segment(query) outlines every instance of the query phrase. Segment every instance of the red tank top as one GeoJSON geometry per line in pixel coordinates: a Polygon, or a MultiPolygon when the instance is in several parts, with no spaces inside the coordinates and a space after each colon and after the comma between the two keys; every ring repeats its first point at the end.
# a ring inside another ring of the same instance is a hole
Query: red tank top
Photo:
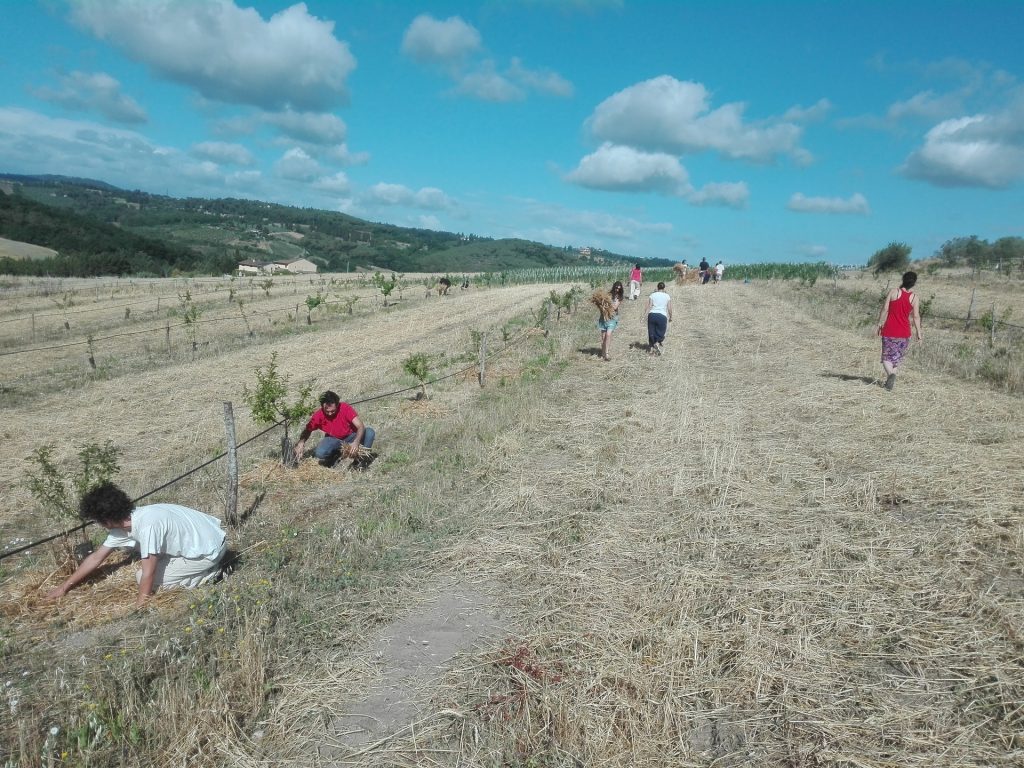
{"type": "Polygon", "coordinates": [[[882,337],[897,338],[911,338],[910,315],[912,311],[911,292],[901,288],[898,297],[889,303],[887,316],[881,332],[882,337]]]}

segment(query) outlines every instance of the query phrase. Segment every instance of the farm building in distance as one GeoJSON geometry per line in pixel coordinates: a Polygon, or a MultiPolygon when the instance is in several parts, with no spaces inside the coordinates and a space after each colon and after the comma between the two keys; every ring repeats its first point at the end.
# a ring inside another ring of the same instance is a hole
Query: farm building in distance
{"type": "Polygon", "coordinates": [[[305,258],[294,258],[265,262],[248,259],[238,263],[237,271],[239,276],[251,275],[285,273],[298,274],[309,274],[318,272],[317,265],[305,258]]]}

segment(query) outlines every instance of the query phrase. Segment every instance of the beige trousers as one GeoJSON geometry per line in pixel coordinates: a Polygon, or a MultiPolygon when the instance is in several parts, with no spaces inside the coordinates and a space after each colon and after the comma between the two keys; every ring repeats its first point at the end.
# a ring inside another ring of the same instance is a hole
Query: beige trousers
{"type": "MultiPolygon", "coordinates": [[[[162,587],[167,589],[178,588],[192,588],[213,581],[221,572],[220,563],[227,549],[226,538],[219,551],[210,558],[196,558],[174,557],[167,555],[158,556],[153,586],[154,590],[162,587]]],[[[141,582],[142,574],[141,569],[136,571],[136,582],[141,582]]]]}

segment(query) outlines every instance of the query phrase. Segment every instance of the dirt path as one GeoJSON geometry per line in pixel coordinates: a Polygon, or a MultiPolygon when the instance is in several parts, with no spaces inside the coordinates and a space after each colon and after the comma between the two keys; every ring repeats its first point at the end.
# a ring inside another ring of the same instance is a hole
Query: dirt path
{"type": "MultiPolygon", "coordinates": [[[[420,685],[415,733],[395,722],[396,737],[350,758],[362,765],[423,764],[643,765],[1012,764],[1021,758],[1022,645],[1015,629],[1024,621],[1020,573],[1024,427],[1019,400],[973,390],[967,383],[917,369],[912,358],[892,395],[877,386],[877,342],[822,327],[754,286],[679,289],[665,357],[653,358],[627,345],[643,340],[640,303],[625,305],[610,365],[596,361],[590,324],[569,342],[578,351],[567,369],[541,397],[534,390],[508,406],[521,409],[521,428],[497,439],[475,495],[455,503],[480,507],[476,533],[438,558],[438,572],[504,586],[511,646],[523,649],[516,663],[495,648],[420,685]]],[[[385,679],[358,655],[318,672],[341,690],[367,690],[385,679]]]]}

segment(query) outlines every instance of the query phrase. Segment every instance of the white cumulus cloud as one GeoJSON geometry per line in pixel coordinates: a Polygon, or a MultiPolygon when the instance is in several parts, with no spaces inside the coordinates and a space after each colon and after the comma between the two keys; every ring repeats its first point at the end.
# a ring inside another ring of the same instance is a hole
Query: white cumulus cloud
{"type": "Polygon", "coordinates": [[[357,64],[346,43],[334,37],[334,23],[311,16],[305,4],[297,3],[264,20],[256,9],[239,7],[231,0],[204,0],[200,2],[182,2],[178,0],[76,0],[70,8],[73,20],[96,37],[110,43],[134,60],[144,63],[161,76],[193,88],[207,98],[223,102],[252,105],[270,110],[289,109],[323,111],[347,100],[346,78],[357,64]]]}
{"type": "Polygon", "coordinates": [[[351,185],[347,175],[343,172],[338,172],[330,176],[322,177],[316,180],[312,185],[316,190],[330,194],[344,195],[350,191],[351,185]]]}
{"type": "Polygon", "coordinates": [[[480,70],[463,75],[459,80],[455,90],[457,94],[475,97],[485,101],[502,102],[520,101],[526,97],[525,91],[489,67],[485,67],[480,70]]]}
{"type": "Polygon", "coordinates": [[[233,143],[209,141],[196,144],[190,150],[191,154],[199,158],[217,163],[247,166],[252,165],[256,159],[248,149],[241,145],[233,143]]]}
{"type": "Polygon", "coordinates": [[[493,102],[510,102],[524,100],[529,93],[538,93],[550,96],[567,97],[573,94],[573,85],[558,73],[550,70],[527,67],[519,57],[513,57],[507,67],[501,67],[489,58],[482,58],[485,54],[481,36],[477,29],[456,15],[442,21],[428,14],[421,14],[415,18],[405,32],[401,52],[418,63],[438,67],[455,85],[448,93],[493,102]]]}
{"type": "Polygon", "coordinates": [[[296,181],[310,181],[322,175],[322,169],[317,161],[300,148],[293,148],[286,151],[274,165],[275,174],[281,178],[296,181]]]}
{"type": "Polygon", "coordinates": [[[347,133],[347,127],[343,120],[332,114],[320,112],[300,112],[288,109],[274,113],[263,113],[260,118],[263,123],[272,126],[289,138],[315,144],[337,144],[345,140],[347,133]]]}
{"type": "Polygon", "coordinates": [[[572,96],[574,89],[572,83],[556,72],[549,70],[527,68],[518,57],[513,57],[508,70],[508,77],[528,89],[554,96],[565,97],[572,96]]]}
{"type": "Polygon", "coordinates": [[[667,154],[643,152],[628,146],[619,146],[606,142],[595,152],[581,159],[577,167],[565,176],[566,180],[584,187],[606,190],[633,191],[648,191],[683,197],[692,191],[686,170],[676,157],[667,154]]]}
{"type": "Polygon", "coordinates": [[[799,144],[802,134],[802,127],[791,120],[778,119],[750,122],[744,121],[745,104],[729,103],[715,109],[711,108],[710,95],[704,85],[663,75],[628,87],[604,100],[586,121],[589,129],[597,139],[649,151],[679,154],[709,150],[718,152],[727,158],[766,162],[781,155],[792,156],[802,163],[810,156],[799,144]]]}
{"type": "Polygon", "coordinates": [[[982,114],[943,121],[928,131],[921,146],[910,155],[900,169],[904,175],[944,187],[984,187],[996,189],[1008,187],[1024,178],[1024,134],[1019,127],[1024,116],[1024,99],[1016,107],[999,114],[982,114]]]}
{"type": "Polygon", "coordinates": [[[166,188],[166,182],[180,156],[175,150],[157,145],[134,131],[110,127],[93,122],[49,117],[31,110],[0,106],[0,165],[10,172],[66,174],[72,168],[76,175],[91,177],[134,188],[166,188]]]}
{"type": "Polygon", "coordinates": [[[686,197],[689,203],[699,206],[725,206],[739,209],[745,208],[749,200],[750,194],[748,186],[745,182],[714,182],[706,184],[686,197]]]}
{"type": "Polygon", "coordinates": [[[818,197],[806,196],[801,193],[794,193],[788,202],[786,207],[794,212],[809,213],[842,214],[869,215],[870,209],[867,199],[860,193],[855,193],[848,198],[830,197],[818,197]]]}
{"type": "Polygon", "coordinates": [[[456,207],[455,201],[440,189],[432,187],[424,187],[417,191],[410,188],[405,185],[381,182],[374,185],[367,190],[364,196],[365,201],[371,204],[390,206],[402,206],[413,207],[428,210],[450,210],[456,207]]]}
{"type": "Polygon", "coordinates": [[[404,34],[401,50],[406,55],[418,62],[443,65],[454,65],[481,47],[481,36],[477,30],[458,16],[451,17],[445,20],[439,20],[428,14],[421,14],[414,19],[404,34]]]}
{"type": "Polygon", "coordinates": [[[44,86],[33,91],[34,95],[43,100],[58,104],[66,109],[78,111],[95,111],[113,121],[125,123],[142,123],[147,121],[146,112],[137,102],[122,92],[121,82],[106,73],[73,71],[59,77],[59,88],[44,86]]]}

